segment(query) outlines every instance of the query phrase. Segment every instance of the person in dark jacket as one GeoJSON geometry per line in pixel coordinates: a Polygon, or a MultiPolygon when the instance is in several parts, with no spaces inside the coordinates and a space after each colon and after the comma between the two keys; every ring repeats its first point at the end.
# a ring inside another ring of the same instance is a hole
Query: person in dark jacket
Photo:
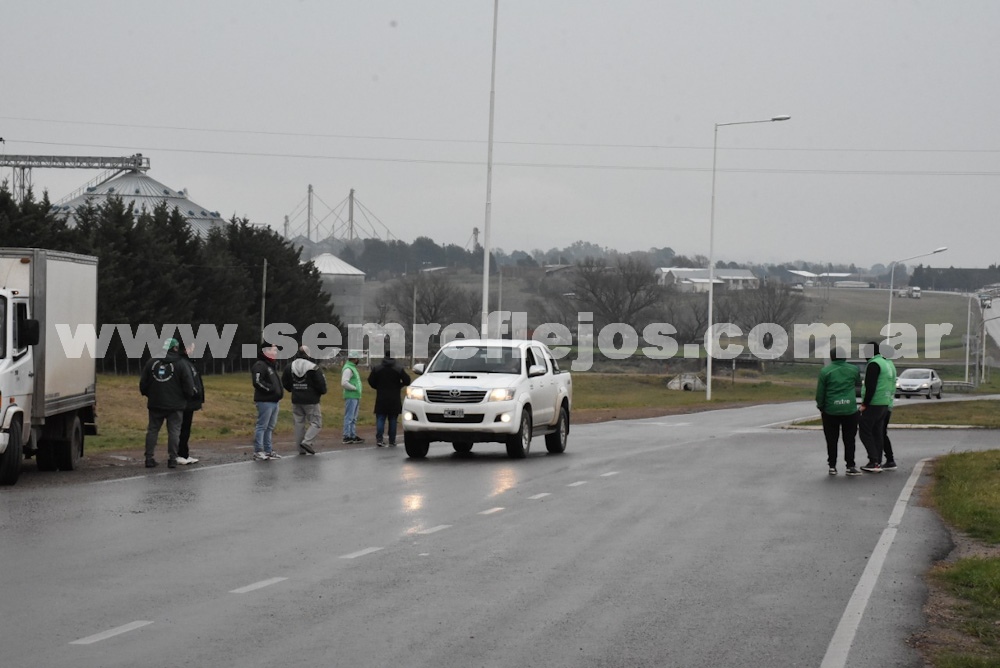
{"type": "Polygon", "coordinates": [[[254,391],[254,400],[258,413],[254,438],[254,459],[261,461],[272,459],[280,459],[281,455],[273,451],[273,432],[277,422],[280,401],[284,392],[277,369],[277,347],[268,343],[261,343],[258,350],[258,358],[250,369],[254,391]]]}
{"type": "Polygon", "coordinates": [[[186,347],[180,347],[181,360],[188,365],[194,379],[196,395],[188,399],[186,406],[182,414],[182,422],[179,437],[177,463],[184,465],[198,463],[198,459],[190,456],[189,443],[194,412],[202,408],[205,398],[203,381],[197,365],[190,357],[195,345],[191,344],[186,347]]]}
{"type": "Polygon", "coordinates": [[[322,395],[327,393],[327,385],[325,377],[317,362],[309,356],[309,348],[303,344],[289,366],[285,367],[282,376],[282,384],[285,390],[290,391],[293,409],[294,439],[300,455],[315,454],[314,443],[322,425],[322,417],[320,403],[322,395]]]}
{"type": "Polygon", "coordinates": [[[856,436],[858,428],[858,412],[856,400],[856,387],[861,384],[860,373],[856,366],[846,361],[847,352],[839,348],[833,348],[830,354],[832,362],[821,370],[818,378],[816,394],[816,404],[821,413],[823,430],[827,446],[828,471],[830,475],[836,475],[838,441],[842,435],[844,446],[844,455],[847,475],[852,476],[862,475],[857,469],[855,460],[856,436]]]}
{"type": "Polygon", "coordinates": [[[145,467],[150,468],[157,466],[154,455],[160,429],[165,420],[167,424],[168,442],[168,468],[175,468],[177,464],[178,446],[183,412],[189,399],[196,395],[195,382],[188,365],[181,358],[178,340],[171,338],[164,341],[163,348],[165,355],[160,358],[152,358],[145,366],[141,375],[139,388],[142,395],[147,397],[148,423],[145,444],[145,467]]]}
{"type": "Polygon", "coordinates": [[[396,446],[397,426],[398,417],[401,412],[402,404],[400,393],[402,389],[410,383],[410,378],[401,365],[396,362],[393,358],[387,355],[382,361],[380,365],[371,372],[368,378],[369,385],[376,390],[376,396],[374,410],[376,417],[376,446],[384,447],[383,432],[388,421],[388,446],[396,446]]]}
{"type": "MultiPolygon", "coordinates": [[[[884,438],[887,428],[887,422],[895,394],[896,370],[894,364],[882,354],[880,345],[876,342],[866,344],[870,353],[864,379],[864,393],[859,407],[860,415],[859,434],[868,453],[869,463],[861,468],[864,472],[879,473],[883,471],[882,460],[884,452],[884,438]]],[[[890,452],[885,468],[891,470],[896,468],[896,464],[890,452]]]]}

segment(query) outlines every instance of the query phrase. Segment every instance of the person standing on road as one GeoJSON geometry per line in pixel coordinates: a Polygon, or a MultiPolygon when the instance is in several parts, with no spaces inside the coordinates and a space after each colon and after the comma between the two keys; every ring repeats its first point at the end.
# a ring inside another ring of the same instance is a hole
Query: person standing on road
{"type": "Polygon", "coordinates": [[[831,352],[831,362],[822,369],[819,375],[816,393],[816,404],[821,413],[823,429],[827,447],[827,456],[830,475],[837,475],[836,468],[838,441],[842,434],[846,472],[849,477],[861,475],[855,464],[855,440],[858,428],[858,411],[856,399],[856,388],[861,382],[859,369],[846,361],[846,352],[840,348],[833,348],[831,352]]]}
{"type": "Polygon", "coordinates": [[[893,387],[890,396],[885,419],[883,423],[883,451],[885,460],[882,466],[882,470],[893,470],[897,469],[891,442],[888,433],[888,427],[891,420],[894,405],[895,389],[895,380],[898,374],[893,361],[888,356],[885,360],[891,368],[893,379],[893,387]]]}
{"type": "Polygon", "coordinates": [[[180,347],[180,353],[182,362],[186,363],[193,377],[196,391],[196,395],[188,399],[187,403],[183,412],[178,445],[177,464],[188,465],[198,463],[198,459],[190,456],[189,444],[194,412],[202,408],[205,397],[202,377],[197,366],[190,356],[194,349],[194,345],[190,344],[186,348],[180,347]]]}
{"type": "Polygon", "coordinates": [[[281,455],[273,451],[273,434],[277,421],[279,410],[279,404],[284,392],[276,367],[277,349],[273,344],[263,343],[259,347],[258,358],[251,368],[251,374],[254,391],[254,400],[257,410],[257,419],[254,438],[254,460],[265,461],[271,459],[280,459],[281,455]]]}
{"type": "Polygon", "coordinates": [[[869,354],[865,375],[862,401],[859,407],[860,414],[860,437],[867,451],[869,462],[860,469],[872,473],[879,473],[883,470],[881,465],[883,454],[887,415],[895,393],[895,368],[891,361],[886,359],[880,352],[879,343],[870,342],[866,345],[869,354]]]}
{"type": "Polygon", "coordinates": [[[291,393],[294,427],[294,439],[300,455],[315,455],[314,443],[322,425],[322,417],[320,405],[321,396],[327,393],[327,385],[325,377],[317,362],[309,356],[309,348],[303,344],[289,366],[285,367],[282,376],[282,383],[285,389],[291,393]]]}
{"type": "Polygon", "coordinates": [[[361,357],[358,351],[350,350],[348,354],[341,377],[341,386],[343,390],[344,404],[343,444],[355,444],[365,442],[356,434],[356,425],[362,393],[362,383],[360,374],[356,366],[361,357]]]}
{"type": "Polygon", "coordinates": [[[400,391],[410,383],[410,378],[401,365],[387,353],[380,365],[371,372],[368,378],[369,385],[376,390],[376,396],[374,410],[376,417],[376,446],[382,448],[385,444],[383,437],[386,424],[388,422],[388,444],[391,448],[396,446],[397,426],[398,417],[401,412],[402,406],[400,391]]]}
{"type": "Polygon", "coordinates": [[[145,443],[145,468],[157,467],[154,454],[160,430],[165,420],[167,424],[168,444],[168,468],[177,467],[178,445],[183,413],[189,399],[196,395],[195,383],[188,366],[181,358],[178,341],[173,338],[165,340],[163,345],[164,357],[150,359],[142,371],[139,388],[142,395],[147,397],[148,421],[145,443]]]}

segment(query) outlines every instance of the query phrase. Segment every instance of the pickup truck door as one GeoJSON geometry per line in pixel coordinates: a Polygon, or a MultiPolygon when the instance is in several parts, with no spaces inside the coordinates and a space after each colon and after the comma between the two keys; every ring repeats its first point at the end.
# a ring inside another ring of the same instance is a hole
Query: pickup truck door
{"type": "Polygon", "coordinates": [[[533,365],[545,366],[546,372],[542,375],[528,379],[531,394],[533,410],[533,421],[535,425],[549,425],[554,422],[556,415],[556,403],[558,391],[551,364],[541,349],[532,346],[527,350],[526,371],[533,365]]]}

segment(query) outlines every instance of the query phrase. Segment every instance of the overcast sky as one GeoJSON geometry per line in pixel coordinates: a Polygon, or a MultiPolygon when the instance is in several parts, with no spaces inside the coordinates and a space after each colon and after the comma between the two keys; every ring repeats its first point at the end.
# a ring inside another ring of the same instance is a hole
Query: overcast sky
{"type": "MultiPolygon", "coordinates": [[[[801,260],[870,266],[949,246],[949,251],[924,260],[934,266],[984,267],[1000,260],[1000,3],[995,0],[758,0],[499,0],[492,228],[493,244],[505,250],[562,247],[579,239],[623,250],[669,246],[681,255],[708,254],[714,125],[788,114],[791,121],[719,128],[715,223],[717,259],[759,263],[801,260]]],[[[493,0],[124,1],[35,0],[5,3],[0,22],[0,134],[6,154],[123,156],[141,152],[152,160],[149,175],[228,218],[234,214],[281,230],[288,214],[293,232],[305,233],[304,201],[309,183],[316,189],[315,216],[329,229],[352,187],[360,203],[398,238],[409,241],[420,235],[464,247],[485,220],[493,0]]],[[[35,170],[34,184],[57,200],[98,174],[79,170],[35,170]]]]}

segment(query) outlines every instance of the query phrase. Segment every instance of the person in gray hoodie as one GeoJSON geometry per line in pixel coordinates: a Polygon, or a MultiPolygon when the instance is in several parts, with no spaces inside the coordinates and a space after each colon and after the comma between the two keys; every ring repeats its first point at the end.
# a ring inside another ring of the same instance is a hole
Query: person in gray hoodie
{"type": "Polygon", "coordinates": [[[309,356],[309,349],[304,344],[282,374],[282,386],[291,393],[293,410],[294,438],[300,455],[315,454],[315,440],[322,426],[322,417],[320,403],[322,395],[326,394],[328,388],[324,374],[315,360],[309,356]]]}

